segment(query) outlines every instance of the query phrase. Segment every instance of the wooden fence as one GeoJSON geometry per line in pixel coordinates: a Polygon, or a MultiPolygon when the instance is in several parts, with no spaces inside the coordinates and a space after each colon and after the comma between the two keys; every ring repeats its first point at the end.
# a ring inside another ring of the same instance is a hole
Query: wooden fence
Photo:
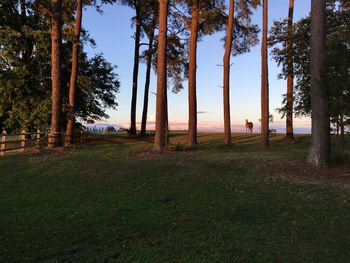
{"type": "MultiPolygon", "coordinates": [[[[30,149],[38,149],[42,148],[47,147],[51,140],[52,136],[49,131],[45,132],[41,132],[40,129],[33,133],[27,132],[23,130],[18,134],[7,134],[6,130],[2,131],[1,139],[0,156],[4,156],[6,154],[14,153],[23,152],[30,149]]],[[[59,136],[61,137],[62,145],[64,145],[65,139],[65,133],[57,133],[54,135],[55,137],[59,136]]],[[[83,144],[83,131],[81,130],[79,134],[78,142],[83,144]]]]}

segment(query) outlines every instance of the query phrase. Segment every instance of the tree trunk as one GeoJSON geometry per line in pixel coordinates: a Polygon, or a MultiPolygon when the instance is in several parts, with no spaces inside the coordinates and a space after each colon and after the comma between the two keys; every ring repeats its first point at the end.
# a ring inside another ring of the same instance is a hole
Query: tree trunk
{"type": "Polygon", "coordinates": [[[197,59],[197,49],[198,27],[199,9],[198,0],[192,0],[192,11],[190,40],[189,55],[189,71],[188,86],[189,112],[188,135],[188,145],[193,145],[197,143],[197,109],[196,86],[196,81],[197,59]]]}
{"type": "Polygon", "coordinates": [[[340,149],[340,145],[339,132],[339,127],[340,129],[339,124],[339,115],[337,115],[336,120],[336,149],[338,153],[340,149]]]}
{"type": "Polygon", "coordinates": [[[325,73],[326,36],[326,25],[325,21],[326,9],[326,0],[312,0],[311,13],[311,63],[310,67],[311,71],[311,106],[312,112],[311,116],[312,122],[312,137],[311,146],[308,158],[308,162],[317,167],[326,167],[329,159],[331,147],[330,142],[330,122],[328,104],[329,101],[327,89],[324,77],[325,73]]]}
{"type": "Polygon", "coordinates": [[[26,17],[26,5],[25,0],[20,0],[21,17],[22,23],[23,24],[25,23],[26,17]]]}
{"type": "Polygon", "coordinates": [[[261,142],[263,148],[268,148],[269,144],[269,93],[268,70],[268,66],[267,41],[268,19],[268,0],[263,0],[263,33],[262,37],[261,56],[262,69],[261,84],[261,142]]]}
{"type": "Polygon", "coordinates": [[[136,134],[136,114],[137,92],[138,81],[139,61],[139,51],[140,47],[141,25],[141,19],[140,14],[139,5],[138,1],[135,1],[136,19],[136,27],[135,38],[134,59],[133,77],[132,90],[131,111],[131,123],[130,130],[131,134],[136,134]]]}
{"type": "MultiPolygon", "coordinates": [[[[5,120],[3,117],[3,115],[0,115],[0,134],[4,128],[5,128],[3,124],[3,123],[5,120]]],[[[5,111],[2,112],[2,113],[3,114],[5,111]]]]}
{"type": "Polygon", "coordinates": [[[169,143],[170,134],[169,130],[169,126],[168,111],[168,106],[167,108],[168,102],[167,94],[167,90],[166,88],[165,103],[164,109],[165,113],[165,120],[164,124],[165,136],[165,146],[166,150],[169,143]]]}
{"type": "Polygon", "coordinates": [[[148,111],[148,103],[149,93],[150,79],[152,62],[153,48],[154,37],[154,33],[156,21],[156,16],[154,13],[152,21],[152,26],[150,30],[149,41],[148,45],[149,45],[147,56],[146,80],[145,83],[144,100],[141,127],[141,136],[147,135],[146,134],[147,117],[148,111]]]}
{"type": "Polygon", "coordinates": [[[51,0],[52,5],[51,26],[51,67],[52,89],[52,108],[51,127],[50,134],[49,143],[48,147],[51,148],[56,146],[60,146],[61,142],[61,110],[62,106],[61,99],[61,53],[62,31],[61,10],[62,4],[61,0],[51,0]]]}
{"type": "Polygon", "coordinates": [[[155,138],[153,150],[157,152],[162,152],[166,150],[166,136],[167,108],[167,56],[166,52],[167,48],[167,27],[168,5],[169,4],[168,0],[159,0],[159,24],[158,47],[158,55],[157,68],[158,72],[157,77],[157,88],[156,111],[156,115],[155,138]]]}
{"type": "MultiPolygon", "coordinates": [[[[20,0],[20,6],[21,14],[20,12],[21,20],[21,26],[25,26],[26,24],[26,4],[25,0],[20,0]]],[[[23,42],[24,40],[24,45],[22,47],[23,49],[22,54],[22,58],[25,62],[26,64],[29,63],[28,57],[27,56],[28,42],[26,38],[22,38],[23,42]]]]}
{"type": "Polygon", "coordinates": [[[229,15],[227,25],[226,39],[225,46],[225,51],[223,61],[223,74],[224,72],[223,81],[223,93],[224,115],[224,144],[231,144],[231,132],[230,109],[230,63],[232,44],[233,37],[234,15],[234,8],[235,2],[234,0],[230,0],[229,11],[229,15]]]}
{"type": "MultiPolygon", "coordinates": [[[[32,59],[33,46],[33,41],[30,37],[26,36],[26,37],[22,39],[24,43],[23,44],[23,54],[22,58],[27,67],[30,63],[32,59]]],[[[20,0],[21,20],[22,27],[27,25],[27,18],[26,1],[24,0],[20,0]]]]}
{"type": "Polygon", "coordinates": [[[73,130],[75,118],[75,102],[76,86],[78,71],[79,44],[79,40],[81,31],[83,5],[81,0],[77,0],[77,10],[74,35],[72,53],[72,64],[70,80],[69,93],[69,106],[68,121],[66,131],[66,139],[65,144],[68,145],[73,143],[73,130]]]}
{"type": "Polygon", "coordinates": [[[287,52],[287,65],[288,69],[287,84],[287,94],[286,117],[286,137],[287,141],[291,142],[294,141],[293,124],[293,104],[294,100],[293,93],[294,76],[293,69],[293,37],[292,39],[293,33],[293,24],[294,4],[294,0],[290,0],[289,2],[288,23],[288,29],[287,52]]]}
{"type": "Polygon", "coordinates": [[[345,146],[345,134],[344,119],[344,115],[345,114],[341,113],[340,118],[340,153],[343,154],[344,154],[345,146]]]}

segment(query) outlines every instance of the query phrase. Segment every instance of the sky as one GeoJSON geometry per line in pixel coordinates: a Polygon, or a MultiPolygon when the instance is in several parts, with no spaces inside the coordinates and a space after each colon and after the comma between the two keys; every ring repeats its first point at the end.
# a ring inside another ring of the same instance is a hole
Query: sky
{"type": "MultiPolygon", "coordinates": [[[[110,117],[102,122],[127,128],[130,126],[130,116],[132,81],[134,42],[133,38],[134,30],[131,26],[131,19],[135,12],[130,8],[118,5],[105,5],[103,9],[103,14],[99,14],[92,8],[86,8],[83,17],[83,26],[96,41],[97,47],[86,46],[85,49],[91,57],[97,53],[103,53],[107,60],[118,67],[117,71],[121,85],[117,98],[118,105],[117,110],[106,110],[110,117]]],[[[221,66],[224,52],[222,39],[226,32],[219,32],[213,35],[204,37],[198,43],[197,66],[197,99],[198,119],[198,131],[223,131],[223,102],[222,87],[223,70],[221,66]]],[[[250,53],[231,58],[232,63],[230,79],[231,122],[233,131],[243,131],[246,119],[254,123],[255,131],[259,131],[261,76],[261,66],[260,43],[252,48],[250,53]]],[[[286,91],[286,80],[277,80],[280,70],[270,56],[269,58],[270,112],[274,117],[274,121],[269,125],[280,133],[285,131],[285,119],[281,119],[275,109],[281,107],[282,96],[286,91]]],[[[168,92],[169,123],[170,129],[187,129],[188,113],[188,94],[187,83],[184,83],[184,90],[176,94],[168,92]]],[[[276,20],[285,19],[288,13],[289,0],[269,0],[269,26],[276,20]]],[[[141,62],[139,71],[137,106],[137,126],[140,127],[142,113],[145,77],[146,67],[141,62]]],[[[295,0],[295,6],[294,17],[295,21],[310,14],[311,1],[301,0],[295,0]]],[[[304,133],[310,131],[310,120],[306,118],[296,118],[294,122],[295,133],[304,133]]],[[[148,121],[150,130],[154,128],[156,97],[150,93],[148,121]]],[[[261,29],[262,15],[261,7],[254,12],[253,20],[261,29]]],[[[151,92],[156,92],[156,76],[152,73],[150,88],[151,92]]]]}

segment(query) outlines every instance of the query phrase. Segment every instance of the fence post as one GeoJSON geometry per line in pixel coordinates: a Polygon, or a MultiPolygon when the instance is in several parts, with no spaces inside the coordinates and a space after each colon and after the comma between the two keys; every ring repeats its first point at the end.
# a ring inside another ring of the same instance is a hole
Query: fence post
{"type": "Polygon", "coordinates": [[[20,151],[23,152],[25,151],[26,137],[25,130],[22,130],[21,134],[20,135],[20,151]]]}
{"type": "Polygon", "coordinates": [[[37,129],[36,138],[36,147],[39,148],[40,146],[40,129],[37,129]]]}
{"type": "Polygon", "coordinates": [[[2,136],[1,149],[0,155],[3,156],[5,155],[6,145],[6,140],[7,134],[5,128],[2,132],[2,136]]]}

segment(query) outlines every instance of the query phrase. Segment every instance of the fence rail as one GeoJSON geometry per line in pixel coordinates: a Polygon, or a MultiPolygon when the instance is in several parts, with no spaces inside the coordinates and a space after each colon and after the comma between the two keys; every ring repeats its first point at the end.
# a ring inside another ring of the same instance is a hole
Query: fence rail
{"type": "MultiPolygon", "coordinates": [[[[6,130],[2,131],[1,139],[0,156],[4,156],[6,154],[21,152],[25,152],[26,150],[33,149],[38,149],[43,148],[47,146],[51,143],[51,139],[55,137],[59,136],[63,146],[64,145],[66,136],[65,133],[57,132],[53,135],[48,131],[42,133],[39,129],[35,132],[27,132],[23,130],[18,134],[7,134],[6,130]]],[[[82,129],[79,133],[78,139],[77,141],[81,144],[83,143],[83,132],[82,129]]]]}

